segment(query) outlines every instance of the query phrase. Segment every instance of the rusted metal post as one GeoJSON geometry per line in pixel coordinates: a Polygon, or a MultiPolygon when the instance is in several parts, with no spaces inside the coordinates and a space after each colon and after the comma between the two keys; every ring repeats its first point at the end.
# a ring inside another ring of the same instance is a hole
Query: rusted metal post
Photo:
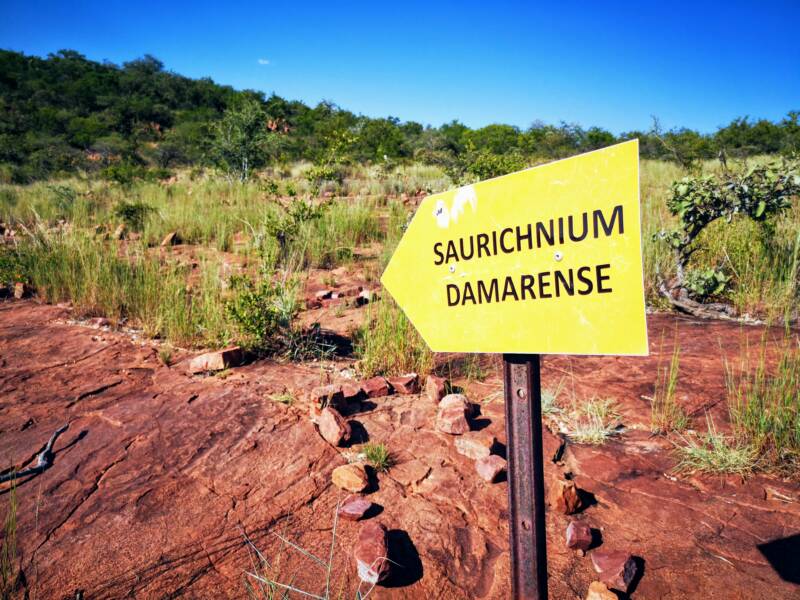
{"type": "Polygon", "coordinates": [[[512,596],[515,600],[547,600],[547,576],[544,484],[541,408],[540,356],[536,355],[505,354],[503,358],[506,416],[508,479],[512,596]]]}

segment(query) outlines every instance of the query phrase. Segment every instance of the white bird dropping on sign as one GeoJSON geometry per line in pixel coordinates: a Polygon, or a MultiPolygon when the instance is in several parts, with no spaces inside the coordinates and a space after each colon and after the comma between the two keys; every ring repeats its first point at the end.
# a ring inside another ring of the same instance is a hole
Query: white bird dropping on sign
{"type": "Polygon", "coordinates": [[[453,199],[452,206],[449,211],[443,199],[437,200],[433,214],[437,221],[437,225],[441,228],[445,228],[449,227],[450,221],[457,222],[460,215],[464,213],[465,207],[468,203],[474,212],[477,208],[477,195],[473,186],[470,185],[459,188],[456,192],[453,199]]]}

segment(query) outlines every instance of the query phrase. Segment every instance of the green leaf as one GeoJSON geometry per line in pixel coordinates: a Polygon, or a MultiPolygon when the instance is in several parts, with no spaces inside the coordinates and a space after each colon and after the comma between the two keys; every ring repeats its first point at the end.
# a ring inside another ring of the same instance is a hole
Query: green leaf
{"type": "Polygon", "coordinates": [[[756,209],[755,214],[755,218],[759,218],[764,214],[766,207],[766,202],[762,200],[763,201],[760,201],[756,209]]]}

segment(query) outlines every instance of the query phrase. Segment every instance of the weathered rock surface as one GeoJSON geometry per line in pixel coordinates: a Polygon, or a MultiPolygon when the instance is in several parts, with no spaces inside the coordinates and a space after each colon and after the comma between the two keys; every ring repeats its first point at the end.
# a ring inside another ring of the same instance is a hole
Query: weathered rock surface
{"type": "MultiPolygon", "coordinates": [[[[242,598],[242,571],[252,569],[240,526],[267,557],[277,557],[282,543],[270,533],[275,530],[318,556],[328,556],[334,512],[343,493],[329,482],[332,470],[343,462],[340,454],[318,435],[302,404],[288,407],[269,398],[286,390],[308,390],[319,382],[319,366],[258,361],[241,367],[228,379],[188,377],[183,369],[166,369],[158,362],[157,351],[116,331],[104,332],[69,324],[66,309],[23,301],[0,303],[0,451],[7,465],[22,466],[65,421],[71,428],[56,441],[54,465],[39,476],[17,483],[19,556],[31,598],[59,600],[82,589],[84,598],[242,598]]],[[[593,527],[603,530],[605,541],[646,559],[642,577],[631,591],[633,598],[701,598],[705,600],[795,598],[798,586],[782,578],[766,557],[774,548],[783,552],[800,522],[800,503],[763,498],[766,486],[780,490],[780,497],[800,498],[800,485],[768,476],[665,478],[675,464],[670,442],[630,428],[613,443],[600,446],[567,445],[561,468],[548,460],[560,440],[544,430],[546,481],[569,469],[576,484],[598,498],[585,509],[593,527]]],[[[487,485],[476,476],[474,463],[456,454],[452,438],[433,433],[437,406],[410,396],[391,396],[357,417],[370,437],[398,451],[399,464],[380,476],[379,487],[367,497],[381,506],[392,560],[404,565],[369,597],[384,600],[415,598],[500,600],[509,597],[507,485],[487,485]]],[[[639,395],[651,389],[655,369],[670,358],[677,329],[687,396],[679,398],[688,411],[711,412],[719,428],[726,428],[725,373],[721,355],[736,356],[744,337],[758,346],[764,329],[661,315],[647,316],[651,340],[668,339],[663,349],[655,342],[649,358],[549,356],[543,365],[543,386],[557,386],[566,371],[574,374],[575,393],[585,398],[598,391],[619,399],[628,425],[648,422],[639,395]]],[[[598,578],[589,559],[579,559],[563,542],[569,518],[550,510],[547,527],[550,598],[574,598],[598,578]]],[[[359,582],[352,556],[359,525],[341,520],[334,550],[334,572],[342,577],[345,592],[352,598],[359,582]]],[[[321,594],[319,572],[284,551],[287,567],[302,588],[321,594]]],[[[492,422],[485,428],[505,442],[503,402],[482,402],[481,411],[492,422]]],[[[473,391],[480,398],[503,390],[500,379],[492,375],[473,391]]]]}
{"type": "Polygon", "coordinates": [[[386,379],[380,376],[376,376],[366,380],[361,383],[362,390],[366,397],[373,398],[388,396],[390,392],[389,384],[386,379]]]}
{"type": "Polygon", "coordinates": [[[437,414],[436,421],[436,429],[441,432],[453,435],[460,435],[470,431],[470,426],[466,416],[466,409],[456,406],[451,406],[440,409],[437,414]]]}
{"type": "Polygon", "coordinates": [[[25,297],[27,292],[27,288],[24,282],[17,282],[14,284],[13,293],[15,299],[21,299],[25,297]]]}
{"type": "Polygon", "coordinates": [[[343,465],[334,469],[331,476],[333,484],[339,488],[354,493],[361,493],[368,487],[369,479],[363,464],[359,463],[354,463],[343,465]]]}
{"type": "Polygon", "coordinates": [[[362,519],[369,510],[373,506],[372,502],[360,495],[354,494],[345,498],[340,505],[338,511],[339,517],[347,520],[356,521],[362,519]]]}
{"type": "Polygon", "coordinates": [[[617,551],[610,551],[596,550],[590,554],[595,571],[600,575],[600,580],[609,587],[620,591],[626,593],[631,582],[636,576],[637,567],[633,558],[629,553],[617,551]]]}
{"type": "Polygon", "coordinates": [[[387,377],[388,382],[394,392],[400,394],[415,394],[419,392],[419,378],[416,372],[404,375],[392,377],[387,377]]]}
{"type": "Polygon", "coordinates": [[[219,371],[240,365],[243,359],[243,351],[238,347],[230,347],[221,350],[200,355],[192,359],[189,365],[189,372],[195,374],[207,372],[219,371]]]}
{"type": "Polygon", "coordinates": [[[339,409],[344,403],[344,395],[341,385],[333,384],[318,386],[311,389],[309,393],[308,398],[311,404],[322,408],[329,406],[339,409]]]}
{"type": "Polygon", "coordinates": [[[487,430],[469,431],[458,437],[454,441],[455,447],[457,452],[471,459],[476,460],[489,457],[497,443],[497,439],[492,433],[487,430]]]}
{"type": "Polygon", "coordinates": [[[481,479],[490,483],[496,482],[502,474],[506,472],[506,460],[499,456],[495,455],[491,455],[486,457],[478,459],[475,463],[476,470],[481,479]]]}
{"type": "Polygon", "coordinates": [[[618,600],[618,596],[614,592],[610,591],[604,583],[597,581],[590,583],[585,600],[618,600]]]}
{"type": "Polygon", "coordinates": [[[574,481],[558,479],[551,482],[551,486],[548,496],[551,507],[555,510],[566,515],[577,513],[584,507],[576,485],[574,481]]]}
{"type": "Polygon", "coordinates": [[[326,441],[334,446],[340,445],[349,441],[351,436],[351,426],[342,416],[338,411],[330,407],[326,407],[321,410],[317,423],[320,434],[326,441]]]}
{"type": "Polygon", "coordinates": [[[425,393],[429,400],[435,404],[438,404],[446,394],[447,386],[447,379],[433,375],[429,375],[426,379],[425,388],[425,393]]]}
{"type": "Polygon", "coordinates": [[[571,521],[567,527],[566,532],[566,544],[568,548],[585,552],[592,546],[593,538],[591,527],[587,523],[580,521],[571,521]]]}
{"type": "Polygon", "coordinates": [[[376,584],[386,578],[389,574],[391,566],[389,559],[389,550],[387,540],[387,530],[383,525],[375,521],[368,521],[361,526],[354,551],[358,575],[361,580],[369,584],[376,584]]]}

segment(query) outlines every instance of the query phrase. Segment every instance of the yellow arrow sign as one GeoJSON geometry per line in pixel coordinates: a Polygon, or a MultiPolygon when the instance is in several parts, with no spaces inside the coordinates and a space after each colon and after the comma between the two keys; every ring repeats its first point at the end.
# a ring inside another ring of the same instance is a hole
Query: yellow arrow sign
{"type": "Polygon", "coordinates": [[[381,278],[383,286],[390,292],[433,351],[515,353],[648,355],[642,267],[637,139],[602,149],[424,198],[381,278]]]}

